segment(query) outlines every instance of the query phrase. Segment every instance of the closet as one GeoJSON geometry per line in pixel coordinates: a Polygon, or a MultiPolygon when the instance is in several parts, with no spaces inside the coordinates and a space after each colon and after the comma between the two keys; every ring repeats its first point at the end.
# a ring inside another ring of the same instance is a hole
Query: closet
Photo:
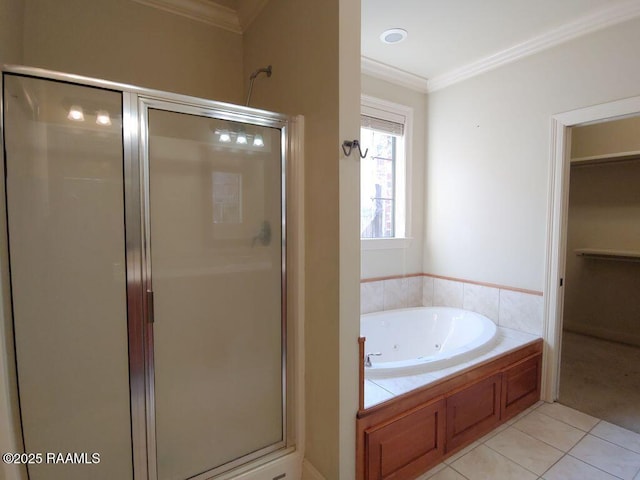
{"type": "Polygon", "coordinates": [[[630,428],[640,429],[640,412],[628,415],[625,401],[640,385],[640,370],[636,371],[632,359],[640,357],[640,240],[640,116],[572,128],[572,155],[570,176],[563,326],[564,331],[561,374],[560,401],[581,410],[630,428]]]}

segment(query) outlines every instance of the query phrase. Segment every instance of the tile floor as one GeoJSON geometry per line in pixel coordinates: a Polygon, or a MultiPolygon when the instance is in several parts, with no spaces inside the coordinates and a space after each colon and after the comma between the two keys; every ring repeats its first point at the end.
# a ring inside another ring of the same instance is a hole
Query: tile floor
{"type": "Polygon", "coordinates": [[[421,476],[417,480],[607,480],[640,480],[640,435],[558,403],[551,404],[540,402],[421,476]]]}
{"type": "Polygon", "coordinates": [[[564,331],[562,348],[559,398],[560,402],[573,408],[640,433],[640,348],[564,331]]]}

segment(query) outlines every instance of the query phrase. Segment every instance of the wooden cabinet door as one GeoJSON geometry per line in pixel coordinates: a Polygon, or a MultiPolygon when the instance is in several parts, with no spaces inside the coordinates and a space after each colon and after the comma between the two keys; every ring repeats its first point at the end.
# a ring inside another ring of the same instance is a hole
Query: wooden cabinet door
{"type": "Polygon", "coordinates": [[[521,412],[536,402],[540,399],[541,369],[541,355],[537,355],[531,358],[525,359],[510,367],[503,372],[502,387],[502,421],[506,420],[521,412]]]}
{"type": "Polygon", "coordinates": [[[446,449],[448,453],[476,439],[496,426],[500,421],[500,406],[501,374],[499,373],[475,383],[447,397],[446,402],[446,449]]]}
{"type": "Polygon", "coordinates": [[[365,430],[366,480],[410,480],[425,471],[444,455],[444,398],[414,409],[381,425],[375,426],[365,430]]]}

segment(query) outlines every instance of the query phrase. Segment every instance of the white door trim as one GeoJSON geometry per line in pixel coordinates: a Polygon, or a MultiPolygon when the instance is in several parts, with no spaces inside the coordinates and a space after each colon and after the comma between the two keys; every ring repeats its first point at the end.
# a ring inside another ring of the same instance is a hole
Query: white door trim
{"type": "Polygon", "coordinates": [[[549,174],[547,232],[545,302],[544,328],[545,350],[543,360],[542,389],[542,399],[551,402],[557,400],[559,393],[563,301],[564,297],[560,282],[565,273],[567,212],[568,208],[571,127],[640,114],[640,96],[637,96],[554,115],[551,120],[551,140],[549,174]]]}

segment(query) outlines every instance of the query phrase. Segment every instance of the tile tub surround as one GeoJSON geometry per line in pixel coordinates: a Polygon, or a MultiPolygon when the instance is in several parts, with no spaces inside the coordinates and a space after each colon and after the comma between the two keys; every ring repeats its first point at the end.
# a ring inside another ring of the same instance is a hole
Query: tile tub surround
{"type": "Polygon", "coordinates": [[[417,478],[417,480],[474,480],[489,479],[493,480],[512,479],[565,480],[640,480],[640,434],[630,431],[557,403],[538,403],[519,415],[417,478]]]}
{"type": "Polygon", "coordinates": [[[541,293],[500,286],[488,285],[460,280],[437,277],[426,274],[411,274],[413,275],[379,279],[365,279],[361,281],[361,314],[400,308],[427,306],[442,306],[462,308],[485,315],[500,326],[540,336],[543,330],[543,313],[544,301],[541,293]]]}
{"type": "Polygon", "coordinates": [[[390,399],[444,378],[453,376],[500,355],[520,348],[537,340],[538,336],[498,326],[497,340],[492,349],[470,361],[436,371],[412,375],[384,378],[366,379],[364,387],[364,406],[367,408],[390,399]]]}

